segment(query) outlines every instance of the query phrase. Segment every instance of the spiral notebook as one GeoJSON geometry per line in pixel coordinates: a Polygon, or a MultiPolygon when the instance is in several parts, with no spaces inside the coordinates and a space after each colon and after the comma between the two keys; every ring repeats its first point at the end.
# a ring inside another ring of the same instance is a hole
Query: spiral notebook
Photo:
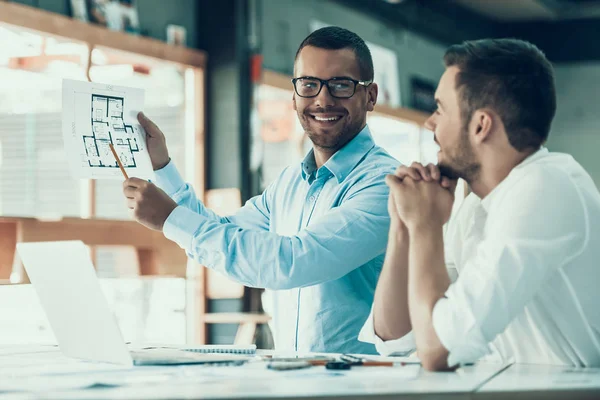
{"type": "Polygon", "coordinates": [[[254,355],[256,352],[256,345],[207,345],[188,347],[182,347],[181,349],[185,351],[201,353],[216,353],[237,354],[254,355]]]}
{"type": "Polygon", "coordinates": [[[226,354],[249,355],[256,355],[256,345],[200,345],[196,346],[182,345],[165,345],[159,344],[157,345],[147,345],[140,348],[133,348],[136,350],[164,349],[210,354],[226,354]]]}

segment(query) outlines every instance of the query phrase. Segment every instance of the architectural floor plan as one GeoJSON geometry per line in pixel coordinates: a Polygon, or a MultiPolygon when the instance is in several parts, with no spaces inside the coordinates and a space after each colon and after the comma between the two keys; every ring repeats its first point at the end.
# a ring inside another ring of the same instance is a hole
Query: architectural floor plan
{"type": "Polygon", "coordinates": [[[148,153],[145,147],[145,133],[137,121],[137,113],[142,110],[144,95],[143,89],[138,89],[68,80],[63,80],[63,136],[65,143],[65,150],[74,175],[83,178],[106,178],[123,179],[118,164],[109,146],[113,145],[120,160],[129,175],[147,179],[153,175],[148,153]]]}
{"type": "Polygon", "coordinates": [[[91,106],[92,116],[91,120],[92,128],[90,135],[83,135],[84,146],[90,167],[107,168],[118,168],[118,165],[109,147],[110,142],[114,145],[124,167],[136,167],[135,153],[139,152],[138,138],[133,129],[132,125],[125,124],[123,117],[123,112],[124,98],[91,94],[91,106]]]}

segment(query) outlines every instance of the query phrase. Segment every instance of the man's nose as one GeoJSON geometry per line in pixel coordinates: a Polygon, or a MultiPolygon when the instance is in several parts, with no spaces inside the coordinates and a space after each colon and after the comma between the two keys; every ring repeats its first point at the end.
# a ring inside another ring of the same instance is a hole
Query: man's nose
{"type": "Polygon", "coordinates": [[[321,108],[326,108],[326,107],[335,105],[335,98],[330,94],[328,86],[325,83],[316,97],[315,100],[315,105],[321,108]]]}
{"type": "Polygon", "coordinates": [[[434,114],[433,114],[425,121],[424,126],[425,128],[429,130],[434,131],[436,125],[434,119],[434,114]]]}

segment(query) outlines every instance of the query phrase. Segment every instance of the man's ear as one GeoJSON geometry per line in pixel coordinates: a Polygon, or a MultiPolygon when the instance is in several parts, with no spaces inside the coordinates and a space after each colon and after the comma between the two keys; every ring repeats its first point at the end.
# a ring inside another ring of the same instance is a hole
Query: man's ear
{"type": "Polygon", "coordinates": [[[482,109],[474,111],[469,130],[476,142],[481,143],[488,139],[494,127],[495,119],[495,114],[491,111],[487,109],[482,109]]]}
{"type": "Polygon", "coordinates": [[[367,88],[367,111],[373,111],[375,106],[377,102],[378,92],[378,85],[375,83],[371,83],[367,88]]]}
{"type": "Polygon", "coordinates": [[[292,100],[293,108],[294,111],[297,111],[296,98],[296,96],[295,91],[292,96],[292,100]]]}

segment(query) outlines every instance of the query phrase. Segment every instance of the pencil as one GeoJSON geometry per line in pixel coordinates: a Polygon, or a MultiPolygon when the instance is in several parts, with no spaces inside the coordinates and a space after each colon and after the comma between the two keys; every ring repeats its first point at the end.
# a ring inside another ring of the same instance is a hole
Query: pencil
{"type": "Polygon", "coordinates": [[[120,169],[123,175],[126,180],[128,179],[128,176],[125,170],[119,157],[118,156],[112,143],[109,143],[109,146],[112,152],[114,157],[117,162],[120,169]]]}
{"type": "Polygon", "coordinates": [[[387,366],[391,367],[395,365],[395,363],[394,362],[380,361],[363,361],[359,363],[358,366],[387,366]]]}

